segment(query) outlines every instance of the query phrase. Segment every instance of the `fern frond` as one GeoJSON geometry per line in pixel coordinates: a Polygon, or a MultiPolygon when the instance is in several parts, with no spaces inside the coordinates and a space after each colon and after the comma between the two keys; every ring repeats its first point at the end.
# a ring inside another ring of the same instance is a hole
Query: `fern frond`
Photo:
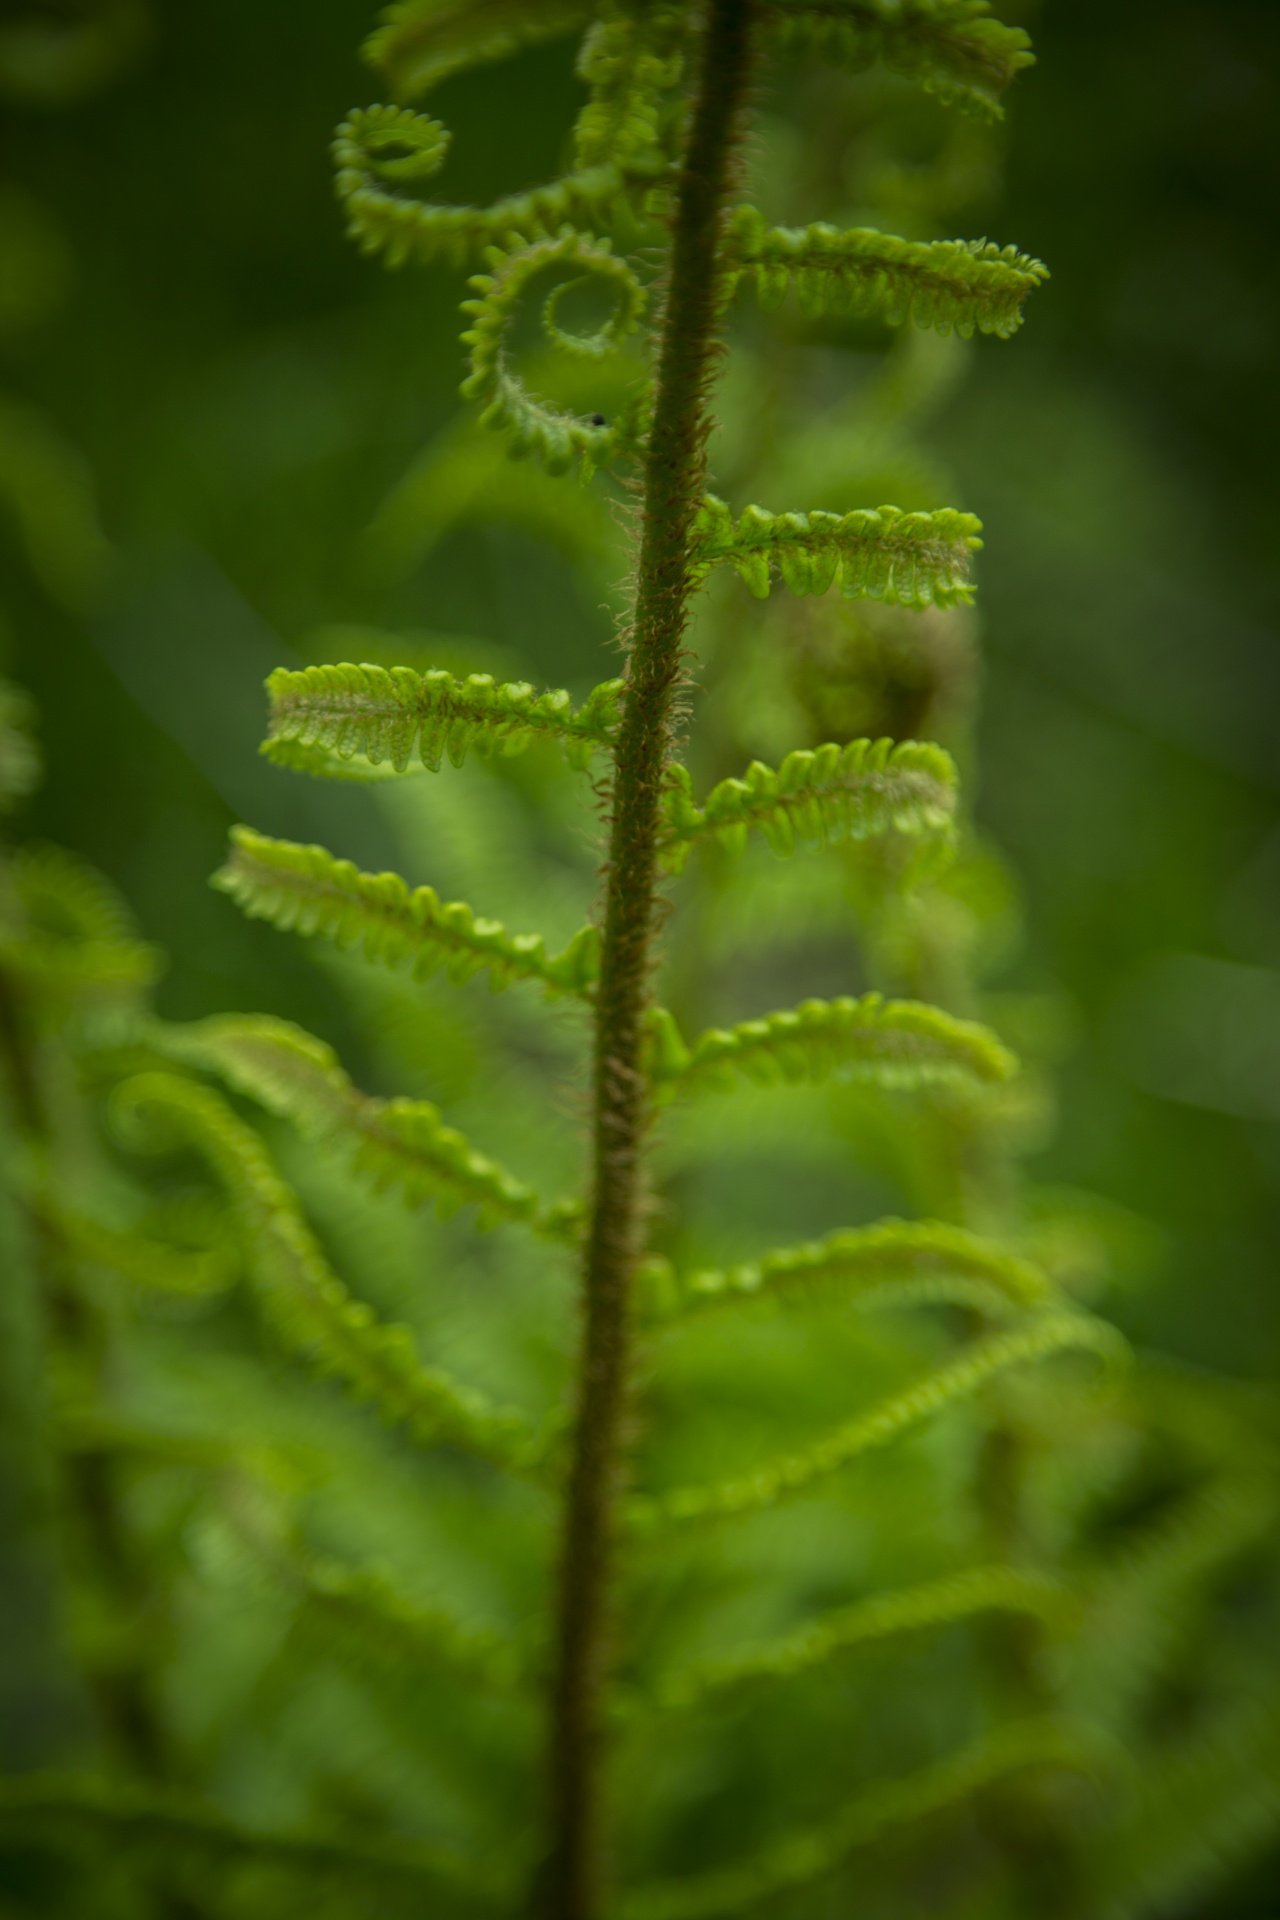
{"type": "Polygon", "coordinates": [[[470,372],[460,388],[463,397],[483,403],[480,424],[507,433],[509,450],[514,457],[537,456],[552,475],[566,474],[578,462],[585,477],[612,459],[637,453],[649,403],[643,390],[610,422],[569,413],[537,398],[511,370],[503,343],[528,282],[555,265],[581,270],[572,281],[555,286],[543,305],[543,328],[554,345],[592,359],[616,352],[640,321],[646,294],[632,269],[602,242],[566,230],[554,238],[485,253],[490,272],[473,276],[468,283],[476,297],[461,304],[473,323],[460,337],[469,350],[470,372]],[[586,335],[566,332],[557,319],[562,293],[589,280],[603,283],[615,300],[612,312],[599,331],[586,335]]]}
{"type": "Polygon", "coordinates": [[[115,890],[94,869],[74,855],[56,847],[38,846],[21,849],[11,860],[8,871],[12,904],[0,900],[0,966],[25,980],[40,998],[61,1001],[85,995],[131,995],[153,984],[163,968],[159,951],[136,938],[132,919],[115,890]]]}
{"type": "Polygon", "coordinates": [[[1033,1314],[1014,1327],[969,1344],[957,1357],[872,1407],[869,1411],[830,1431],[799,1452],[775,1460],[742,1477],[706,1485],[682,1487],[662,1494],[634,1497],[630,1510],[633,1525],[641,1530],[702,1519],[760,1511],[798,1493],[862,1455],[887,1444],[950,1405],[972,1398],[988,1381],[1013,1368],[1033,1364],[1061,1352],[1080,1349],[1113,1364],[1128,1351],[1121,1336],[1106,1323],[1079,1312],[1049,1311],[1033,1314]]]}
{"type": "Polygon", "coordinates": [[[134,1848],[146,1860],[159,1854],[184,1856],[212,1869],[255,1863],[319,1878],[405,1881],[446,1904],[432,1908],[443,1916],[466,1916],[491,1910],[507,1891],[505,1885],[437,1848],[391,1837],[368,1841],[301,1832],[273,1832],[244,1827],[213,1806],[161,1788],[88,1776],[31,1773],[0,1778],[0,1828],[29,1842],[40,1839],[62,1842],[84,1839],[107,1843],[114,1852],[134,1848]]]}
{"type": "Polygon", "coordinates": [[[154,1120],[203,1153],[218,1174],[243,1221],[250,1272],[264,1308],[283,1340],[310,1359],[320,1373],[334,1376],[393,1423],[406,1425],[423,1442],[455,1444],[516,1471],[530,1469],[538,1448],[531,1426],[520,1414],[492,1407],[482,1395],[420,1362],[409,1328],[380,1322],[370,1307],[354,1299],[333,1273],[261,1140],[213,1090],[173,1075],[153,1071],[125,1083],[114,1095],[114,1113],[124,1133],[135,1137],[154,1120]]]}
{"type": "Polygon", "coordinates": [[[503,59],[525,47],[561,37],[586,24],[595,10],[591,0],[539,0],[536,8],[526,0],[402,0],[384,10],[379,24],[363,43],[362,54],[368,64],[378,70],[401,98],[415,98],[455,73],[503,59]]]}
{"type": "Polygon", "coordinates": [[[814,1000],[730,1028],[707,1030],[689,1047],[666,1009],[654,1009],[650,1017],[649,1070],[659,1098],[698,1092],[731,1090],[737,1073],[762,1085],[841,1079],[906,1090],[973,1079],[994,1084],[1010,1079],[1018,1063],[989,1029],[917,1001],[889,1000],[873,992],[856,999],[814,1000]]]}
{"type": "Polygon", "coordinates": [[[714,1916],[737,1913],[773,1895],[806,1886],[838,1868],[848,1856],[891,1830],[946,1811],[1010,1775],[1035,1767],[1098,1772],[1101,1757],[1096,1739],[1065,1722],[1046,1719],[1013,1723],[917,1773],[871,1785],[828,1822],[806,1830],[793,1830],[739,1865],[640,1887],[620,1902],[621,1920],[714,1920],[714,1916]]]}
{"type": "Polygon", "coordinates": [[[0,812],[8,812],[30,795],[39,784],[42,768],[40,753],[34,737],[34,708],[25,694],[10,683],[0,680],[0,812]]]}
{"type": "Polygon", "coordinates": [[[497,683],[486,673],[459,679],[440,669],[420,674],[406,667],[342,664],[277,669],[268,677],[269,731],[262,752],[278,764],[321,775],[362,779],[409,770],[415,757],[427,769],[437,771],[445,756],[458,767],[470,752],[508,756],[544,740],[560,746],[574,769],[584,771],[594,750],[611,744],[617,727],[621,680],[602,682],[576,711],[562,689],[537,695],[527,682],[497,683]]]}
{"type": "Polygon", "coordinates": [[[735,524],[730,507],[713,495],[706,496],[695,518],[691,548],[696,573],[703,578],[716,566],[730,563],[754,597],[768,598],[774,571],[788,590],[799,596],[825,593],[838,578],[844,596],[869,598],[909,607],[947,607],[971,601],[970,554],[981,546],[981,523],[972,515],[945,507],[931,512],[905,512],[892,506],[846,512],[774,513],[749,505],[735,524]]]}
{"type": "Polygon", "coordinates": [[[1033,62],[1028,35],[1020,28],[1010,28],[991,18],[987,0],[767,0],[764,19],[773,39],[785,49],[815,54],[825,60],[858,71],[878,62],[944,101],[988,118],[1002,118],[1000,96],[1019,73],[1033,62]]]}
{"type": "Polygon", "coordinates": [[[402,107],[378,105],[352,112],[339,126],[333,144],[336,193],[348,216],[348,234],[366,254],[382,254],[391,268],[413,258],[426,262],[443,259],[460,264],[486,247],[544,238],[566,226],[588,229],[607,224],[624,199],[629,181],[617,166],[608,164],[572,173],[546,185],[507,195],[485,208],[429,202],[398,191],[402,182],[423,180],[435,174],[443,163],[450,136],[441,123],[402,107]]]}
{"type": "Polygon", "coordinates": [[[643,1695],[641,1704],[671,1710],[695,1706],[705,1698],[757,1681],[788,1678],[816,1667],[855,1646],[901,1633],[949,1624],[978,1613],[997,1612],[1024,1614],[1050,1623],[1074,1616],[1073,1601],[1060,1583],[1040,1574],[1010,1566],[976,1567],[954,1575],[883,1594],[826,1613],[791,1634],[664,1675],[643,1695]]]}
{"type": "Polygon", "coordinates": [[[299,1600],[298,1626],[357,1665],[417,1673],[438,1668],[495,1691],[510,1691],[524,1677],[516,1647],[495,1633],[464,1628],[442,1611],[412,1603],[382,1574],[369,1568],[352,1568],[335,1561],[308,1556],[290,1564],[287,1571],[299,1600]]]}
{"type": "Polygon", "coordinates": [[[837,1231],[821,1240],[771,1251],[756,1260],[725,1269],[695,1271],[676,1287],[668,1312],[683,1313],[737,1301],[776,1297],[794,1288],[834,1285],[859,1304],[957,1302],[995,1313],[1042,1305],[1054,1296],[1050,1281],[1039,1267],[949,1222],[889,1220],[864,1227],[837,1231]]]}
{"type": "Polygon", "coordinates": [[[712,837],[733,854],[743,850],[750,830],[759,830],[775,853],[789,856],[797,845],[823,846],[849,839],[860,841],[896,834],[950,843],[958,794],[956,770],[949,753],[930,743],[885,739],[792,751],[776,771],[756,760],[743,778],[724,779],[711,791],[702,809],[693,802],[691,777],[684,765],[673,763],[663,801],[659,859],[668,871],[680,872],[694,843],[712,837]]]}
{"type": "Polygon", "coordinates": [[[332,1048],[295,1025],[269,1016],[227,1015],[184,1026],[149,1024],[145,1035],[160,1052],[188,1066],[219,1075],[232,1087],[294,1123],[305,1135],[352,1154],[355,1170],[379,1191],[396,1188],[411,1205],[431,1198],[445,1217],[465,1205],[475,1205],[481,1223],[519,1222],[554,1238],[572,1231],[573,1213],[567,1205],[542,1208],[533,1189],[472,1148],[461,1134],[444,1124],[437,1109],[428,1102],[400,1098],[385,1100],[364,1094],[352,1084],[332,1048]]]}
{"type": "Polygon", "coordinates": [[[575,164],[581,171],[613,162],[634,181],[658,175],[671,156],[673,121],[678,125],[679,102],[672,98],[684,72],[684,55],[690,32],[688,9],[677,0],[648,0],[643,8],[607,3],[589,29],[578,57],[577,71],[591,93],[578,118],[574,136],[575,164]]]}
{"type": "Polygon", "coordinates": [[[141,1231],[123,1232],[62,1206],[53,1196],[45,1192],[38,1197],[37,1209],[76,1258],[106,1267],[148,1291],[197,1298],[227,1290],[236,1280],[241,1265],[229,1246],[193,1249],[169,1244],[141,1231]]]}
{"type": "Polygon", "coordinates": [[[509,935],[500,922],[479,918],[467,904],[442,902],[428,885],[411,890],[397,873],[367,874],[319,847],[272,839],[240,825],[232,830],[230,856],[212,881],[251,917],[265,919],[281,930],[330,939],[341,948],[359,945],[365,959],[394,968],[406,966],[418,980],[442,968],[455,983],[484,971],[496,991],[518,980],[537,981],[549,996],[589,996],[599,972],[599,932],[593,925],[582,928],[562,953],[548,958],[541,935],[509,935]]]}
{"type": "Polygon", "coordinates": [[[753,278],[760,303],[766,308],[778,307],[793,289],[802,312],[814,316],[830,312],[880,316],[892,325],[907,323],[968,337],[977,331],[1007,338],[1021,325],[1026,298],[1049,277],[1047,267],[1027,254],[983,240],[916,242],[864,228],[840,229],[821,222],[802,229],[768,227],[757,209],[745,205],[734,212],[726,245],[727,297],[742,278],[753,278]]]}

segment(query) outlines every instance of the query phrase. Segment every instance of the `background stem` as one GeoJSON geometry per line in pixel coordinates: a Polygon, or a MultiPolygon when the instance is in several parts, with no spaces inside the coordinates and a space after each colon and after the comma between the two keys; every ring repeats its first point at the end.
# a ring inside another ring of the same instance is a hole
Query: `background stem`
{"type": "Polygon", "coordinates": [[[712,0],[703,40],[695,106],[678,186],[652,429],[645,456],[633,633],[615,762],[594,1074],[593,1198],[585,1258],[585,1316],[576,1445],[571,1472],[561,1574],[552,1740],[553,1841],[546,1882],[547,1912],[558,1920],[593,1920],[600,1903],[600,1698],[606,1666],[615,1515],[620,1487],[630,1363],[629,1288],[642,1240],[643,1150],[649,1117],[642,1054],[655,922],[655,843],[691,587],[690,533],[703,488],[709,427],[708,394],[716,356],[720,228],[747,81],[750,0],[712,0]]]}

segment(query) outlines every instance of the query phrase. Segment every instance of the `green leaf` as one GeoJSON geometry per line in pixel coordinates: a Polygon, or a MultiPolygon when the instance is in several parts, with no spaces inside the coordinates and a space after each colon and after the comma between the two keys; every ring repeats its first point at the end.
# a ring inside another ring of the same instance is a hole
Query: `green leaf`
{"type": "Polygon", "coordinates": [[[840,1230],[820,1240],[771,1251],[757,1259],[727,1269],[694,1271],[675,1290],[668,1312],[684,1313],[735,1302],[777,1298],[792,1291],[831,1286],[858,1304],[959,1302],[989,1313],[1006,1313],[1048,1302],[1054,1291],[1043,1270],[992,1242],[946,1222],[889,1220],[865,1227],[840,1230]]]}
{"type": "Polygon", "coordinates": [[[261,1139],[213,1090],[177,1076],[158,1072],[139,1075],[117,1090],[113,1105],[118,1125],[131,1142],[153,1144],[155,1123],[204,1154],[225,1186],[243,1223],[249,1271],[266,1314],[286,1344],[307,1357],[321,1374],[334,1376],[393,1423],[405,1425],[424,1444],[452,1443],[515,1471],[531,1471],[540,1447],[524,1416],[491,1406],[482,1395],[420,1361],[409,1328],[380,1322],[370,1307],[354,1299],[329,1266],[261,1139]]]}
{"type": "Polygon", "coordinates": [[[1000,95],[1033,60],[1027,33],[992,20],[987,0],[766,0],[765,19],[772,36],[782,48],[814,54],[828,63],[844,65],[858,72],[876,62],[915,82],[944,102],[988,118],[1001,118],[1000,95]]]}
{"type": "Polygon", "coordinates": [[[898,742],[886,738],[791,752],[776,771],[756,760],[743,778],[725,779],[712,790],[703,809],[694,804],[689,771],[678,763],[672,766],[663,801],[659,859],[669,871],[680,872],[693,844],[712,837],[732,853],[741,852],[752,829],[760,832],[775,852],[786,857],[799,844],[820,847],[845,840],[864,841],[896,834],[950,846],[957,800],[957,776],[951,756],[932,743],[898,742]]]}
{"type": "Polygon", "coordinates": [[[144,1035],[165,1056],[224,1078],[231,1087],[293,1122],[302,1132],[352,1156],[356,1170],[380,1192],[395,1187],[411,1205],[430,1198],[446,1216],[465,1204],[477,1207],[481,1224],[522,1223],[547,1236],[560,1237],[573,1231],[575,1211],[569,1204],[542,1208],[533,1189],[472,1148],[462,1135],[444,1123],[432,1104],[403,1098],[388,1100],[367,1096],[352,1084],[331,1047],[295,1025],[269,1016],[227,1015],[184,1026],[149,1024],[144,1035]]]}
{"type": "Polygon", "coordinates": [[[525,47],[562,36],[587,23],[595,9],[591,0],[518,0],[401,0],[383,11],[379,26],[367,37],[362,50],[365,60],[382,74],[401,98],[415,98],[456,72],[501,60],[525,47]]]}
{"type": "Polygon", "coordinates": [[[1099,1773],[1102,1758],[1097,1738],[1062,1721],[1043,1719],[1006,1725],[951,1756],[906,1777],[873,1783],[823,1825],[787,1832],[744,1862],[696,1875],[643,1885],[620,1902],[620,1920],[713,1920],[714,1916],[735,1913],[775,1895],[805,1886],[834,1870],[851,1854],[897,1828],[943,1812],[1011,1774],[1035,1767],[1099,1773]]]}
{"type": "Polygon", "coordinates": [[[575,712],[567,693],[559,690],[537,695],[528,683],[497,683],[486,673],[459,679],[441,669],[418,673],[407,667],[343,664],[276,669],[266,681],[270,704],[269,734],[262,751],[276,763],[313,774],[363,779],[407,772],[416,758],[421,766],[435,772],[446,755],[454,766],[460,765],[468,753],[512,755],[541,740],[559,744],[573,767],[585,770],[594,749],[610,746],[616,731],[622,681],[603,682],[575,712]]]}
{"type": "Polygon", "coordinates": [[[755,597],[767,598],[775,572],[790,592],[797,595],[823,594],[838,580],[845,596],[871,598],[909,607],[948,606],[971,601],[974,592],[969,579],[970,553],[980,547],[981,524],[974,516],[949,508],[909,513],[892,506],[839,513],[822,512],[773,514],[749,505],[736,523],[727,504],[708,494],[695,518],[691,548],[696,576],[703,577],[719,564],[731,564],[755,597]]]}
{"type": "Polygon", "coordinates": [[[828,1431],[802,1451],[778,1458],[743,1476],[723,1482],[677,1488],[662,1494],[635,1497],[629,1506],[632,1525],[641,1532],[671,1525],[759,1511],[800,1493],[863,1454],[887,1444],[950,1405],[973,1397],[989,1380],[1014,1367],[1032,1364],[1057,1353],[1074,1349],[1091,1352],[1113,1364],[1128,1351],[1121,1336],[1107,1324],[1079,1312],[1050,1311],[1033,1314],[1014,1327],[970,1344],[955,1358],[846,1423],[828,1431]]]}
{"type": "Polygon", "coordinates": [[[212,881],[251,917],[265,919],[282,930],[331,939],[341,948],[359,945],[365,959],[393,968],[406,966],[418,980],[442,968],[455,983],[484,971],[495,991],[519,980],[537,981],[550,996],[589,997],[599,972],[599,929],[586,925],[560,954],[549,958],[540,935],[509,935],[500,922],[479,918],[467,904],[442,902],[428,885],[412,890],[397,873],[368,874],[318,847],[271,839],[242,826],[232,829],[230,857],[212,881]]]}
{"type": "Polygon", "coordinates": [[[97,871],[76,856],[57,847],[37,846],[22,849],[9,861],[7,897],[0,897],[0,968],[20,978],[35,998],[58,1007],[83,999],[131,999],[155,982],[163,968],[159,951],[136,938],[133,920],[117,893],[97,871]]]}
{"type": "Polygon", "coordinates": [[[211,1869],[254,1863],[323,1880],[392,1881],[417,1886],[443,1920],[490,1910],[509,1890],[490,1875],[464,1865],[443,1850],[391,1836],[356,1839],[326,1833],[274,1832],[243,1826],[215,1806],[163,1788],[102,1777],[34,1773],[0,1778],[0,1828],[28,1843],[38,1839],[72,1844],[87,1837],[105,1843],[113,1855],[134,1849],[144,1859],[179,1856],[211,1869]]]}
{"type": "Polygon", "coordinates": [[[757,209],[745,206],[736,210],[730,226],[726,256],[728,295],[742,278],[753,278],[762,306],[778,307],[792,289],[802,310],[810,315],[848,312],[879,315],[893,325],[908,323],[969,337],[975,330],[1007,338],[1020,327],[1025,298],[1048,278],[1048,269],[1032,257],[986,241],[909,241],[866,228],[839,229],[821,222],[802,229],[767,227],[757,209]]]}
{"type": "Polygon", "coordinates": [[[867,1081],[887,1088],[908,1089],[973,1080],[998,1083],[1011,1078],[1018,1065],[991,1030],[916,1001],[891,1000],[873,992],[856,999],[814,1000],[727,1029],[710,1029],[688,1047],[667,1010],[655,1009],[650,1017],[649,1070],[659,1098],[694,1092],[732,1090],[738,1073],[764,1086],[784,1082],[816,1082],[832,1078],[867,1081]]]}
{"type": "Polygon", "coordinates": [[[978,1567],[907,1588],[876,1595],[817,1617],[787,1636],[754,1645],[661,1676],[637,1700],[638,1706],[673,1710],[696,1706],[707,1698],[758,1681],[787,1679],[824,1663],[851,1648],[892,1635],[949,1624],[978,1613],[999,1612],[1022,1614],[1049,1622],[1075,1618],[1079,1610],[1060,1583],[1036,1572],[1005,1566],[978,1567]]]}

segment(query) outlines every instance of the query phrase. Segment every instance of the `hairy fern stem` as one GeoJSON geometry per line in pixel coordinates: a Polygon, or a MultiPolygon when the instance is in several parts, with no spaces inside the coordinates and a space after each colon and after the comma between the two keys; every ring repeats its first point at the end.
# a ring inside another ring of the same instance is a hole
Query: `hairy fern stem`
{"type": "Polygon", "coordinates": [[[650,1105],[641,1061],[656,915],[661,808],[688,606],[695,583],[691,536],[703,489],[709,419],[707,404],[721,303],[719,244],[749,69],[750,0],[713,0],[704,35],[695,105],[678,186],[652,427],[643,462],[641,531],[630,655],[615,752],[602,953],[595,1033],[592,1202],[586,1244],[580,1398],[562,1556],[552,1728],[552,1849],[546,1882],[547,1912],[560,1920],[591,1920],[599,1909],[601,1695],[607,1657],[609,1598],[622,1467],[631,1347],[631,1284],[642,1241],[643,1150],[650,1105]]]}

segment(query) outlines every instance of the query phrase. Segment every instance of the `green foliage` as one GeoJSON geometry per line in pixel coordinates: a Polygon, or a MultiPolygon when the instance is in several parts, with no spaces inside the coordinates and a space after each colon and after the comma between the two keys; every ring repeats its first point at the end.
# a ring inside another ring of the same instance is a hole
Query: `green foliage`
{"type": "Polygon", "coordinates": [[[503,58],[522,47],[584,27],[594,11],[587,0],[548,0],[535,12],[518,0],[419,0],[402,0],[384,11],[381,23],[364,43],[364,58],[383,74],[401,97],[415,97],[456,71],[503,58]]]}
{"type": "Polygon", "coordinates": [[[518,980],[536,981],[552,995],[588,995],[598,970],[598,932],[585,926],[561,954],[548,958],[541,935],[509,935],[499,922],[478,917],[466,903],[442,903],[429,885],[410,890],[397,873],[370,875],[316,847],[269,839],[244,826],[234,830],[230,856],[214,882],[252,917],[266,919],[279,928],[331,939],[341,947],[359,945],[365,958],[390,967],[407,966],[418,980],[441,968],[457,982],[483,971],[496,991],[518,980]]]}
{"type": "Polygon", "coordinates": [[[364,779],[408,770],[416,756],[422,767],[436,772],[445,756],[457,767],[469,753],[510,755],[542,740],[562,746],[571,766],[584,770],[594,749],[609,746],[616,728],[621,681],[606,681],[575,711],[566,692],[559,690],[537,695],[527,682],[496,684],[490,674],[472,674],[463,681],[438,668],[421,675],[408,668],[347,664],[276,670],[269,678],[270,730],[263,751],[277,764],[321,775],[364,779]]]}
{"type": "Polygon", "coordinates": [[[661,858],[668,871],[680,872],[693,845],[711,839],[732,853],[741,853],[751,830],[760,831],[774,852],[786,857],[798,843],[815,847],[901,834],[949,848],[956,802],[956,773],[950,755],[930,744],[883,739],[792,751],[775,772],[757,760],[744,776],[719,782],[701,809],[692,800],[692,779],[685,767],[674,765],[665,799],[661,858]]]}
{"type": "Polygon", "coordinates": [[[768,0],[766,19],[782,49],[815,54],[826,61],[860,70],[878,61],[944,101],[985,117],[1000,117],[1000,94],[1033,60],[1027,34],[991,18],[987,0],[768,0]]]}
{"type": "Polygon", "coordinates": [[[793,595],[824,595],[837,580],[846,597],[863,597],[908,607],[946,607],[970,601],[969,554],[980,546],[980,524],[972,515],[948,509],[905,513],[893,506],[853,510],[844,514],[823,512],[774,514],[750,505],[735,522],[729,506],[710,495],[700,509],[693,533],[693,555],[701,574],[730,563],[755,597],[768,598],[774,571],[793,595]]]}
{"type": "Polygon", "coordinates": [[[741,278],[753,278],[760,303],[767,308],[779,307],[793,288],[802,313],[848,312],[879,315],[891,324],[907,323],[968,337],[976,330],[1006,338],[1021,326],[1024,300],[1049,276],[1043,264],[1013,249],[984,241],[908,241],[863,228],[843,230],[821,223],[802,229],[768,228],[755,208],[744,207],[735,214],[728,243],[731,290],[741,278]]]}
{"type": "Polygon", "coordinates": [[[688,1046],[666,1010],[655,1009],[651,1021],[650,1071],[659,1095],[733,1091],[737,1074],[763,1085],[820,1081],[835,1077],[896,1090],[1005,1081],[1017,1070],[1013,1056],[988,1029],[922,1003],[891,1000],[875,992],[856,999],[816,1000],[726,1029],[709,1029],[688,1046]]]}

